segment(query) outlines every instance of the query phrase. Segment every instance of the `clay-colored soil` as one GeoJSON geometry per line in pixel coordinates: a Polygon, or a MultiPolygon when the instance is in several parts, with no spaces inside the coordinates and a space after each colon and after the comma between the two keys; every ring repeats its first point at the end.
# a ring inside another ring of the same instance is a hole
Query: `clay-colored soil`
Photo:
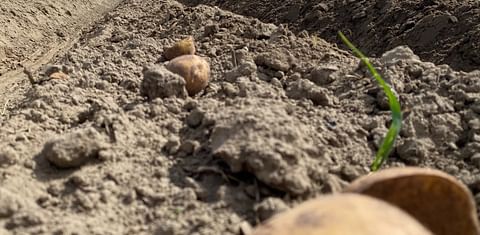
{"type": "Polygon", "coordinates": [[[404,112],[403,129],[391,157],[384,167],[412,165],[443,170],[466,183],[473,194],[480,198],[480,76],[478,54],[478,1],[425,1],[436,3],[425,6],[412,1],[392,1],[390,6],[374,2],[350,6],[335,5],[338,1],[319,1],[324,5],[312,6],[312,1],[284,1],[285,5],[278,6],[277,1],[242,1],[250,12],[242,11],[239,4],[227,5],[226,1],[204,1],[221,7],[197,5],[198,1],[150,0],[98,1],[74,0],[24,1],[17,0],[0,3],[0,79],[0,234],[240,234],[276,213],[318,195],[342,190],[347,183],[367,173],[378,145],[387,129],[390,119],[387,100],[360,61],[335,44],[334,30],[342,30],[371,57],[375,65],[399,95],[404,112]],[[211,74],[209,85],[196,96],[188,96],[182,79],[160,67],[166,62],[164,51],[177,41],[193,35],[197,54],[210,62],[211,74]],[[285,13],[288,4],[299,4],[299,13],[285,13]],[[31,85],[21,66],[27,67],[35,84],[31,85]],[[374,17],[373,10],[381,11],[385,18],[374,17]],[[48,75],[57,71],[59,79],[50,79],[48,75]]]}

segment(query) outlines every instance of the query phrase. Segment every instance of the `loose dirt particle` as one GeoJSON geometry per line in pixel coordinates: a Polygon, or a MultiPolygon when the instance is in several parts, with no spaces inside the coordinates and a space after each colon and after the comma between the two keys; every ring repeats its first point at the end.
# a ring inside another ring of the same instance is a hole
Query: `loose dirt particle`
{"type": "Polygon", "coordinates": [[[261,202],[255,205],[254,209],[260,221],[264,221],[270,218],[276,214],[280,213],[289,209],[289,208],[281,199],[269,197],[265,199],[261,202]]]}
{"type": "Polygon", "coordinates": [[[16,198],[17,196],[6,189],[4,189],[0,188],[0,218],[7,218],[11,216],[17,212],[20,208],[20,204],[17,200],[16,198]]]}
{"type": "Polygon", "coordinates": [[[423,143],[422,140],[413,139],[411,138],[407,138],[409,139],[402,140],[398,145],[396,148],[397,153],[401,159],[405,160],[406,161],[411,164],[413,164],[417,163],[417,164],[423,160],[424,160],[428,153],[428,149],[426,148],[426,144],[423,143]]]}
{"type": "Polygon", "coordinates": [[[37,226],[43,224],[45,220],[44,214],[41,213],[37,211],[31,210],[26,210],[28,211],[23,211],[20,213],[15,214],[5,225],[5,228],[9,229],[9,230],[17,228],[25,228],[37,226]]]}
{"type": "Polygon", "coordinates": [[[205,114],[200,110],[196,109],[192,111],[191,111],[189,115],[186,120],[187,124],[192,128],[195,128],[201,125],[202,122],[205,114]]]}
{"type": "Polygon", "coordinates": [[[327,85],[333,82],[335,79],[334,73],[340,69],[336,66],[323,66],[321,67],[317,67],[312,70],[309,80],[310,80],[316,84],[321,85],[327,85]]]}
{"type": "Polygon", "coordinates": [[[0,167],[7,167],[13,165],[17,162],[18,158],[16,151],[9,147],[0,147],[1,148],[0,153],[0,167]]]}
{"type": "Polygon", "coordinates": [[[255,64],[265,66],[274,70],[278,70],[280,71],[287,72],[290,68],[292,65],[293,59],[289,55],[284,52],[277,50],[276,50],[269,53],[265,53],[258,55],[255,59],[255,64]]]}
{"type": "Polygon", "coordinates": [[[257,67],[255,63],[252,61],[247,61],[230,71],[225,74],[225,80],[231,82],[235,82],[238,77],[244,76],[248,77],[255,76],[257,71],[257,67]]]}
{"type": "Polygon", "coordinates": [[[287,89],[287,95],[292,99],[303,99],[305,98],[311,100],[314,104],[318,105],[327,106],[332,106],[338,102],[334,96],[330,94],[329,90],[315,85],[314,83],[308,80],[304,79],[300,79],[291,83],[290,83],[287,89]]]}

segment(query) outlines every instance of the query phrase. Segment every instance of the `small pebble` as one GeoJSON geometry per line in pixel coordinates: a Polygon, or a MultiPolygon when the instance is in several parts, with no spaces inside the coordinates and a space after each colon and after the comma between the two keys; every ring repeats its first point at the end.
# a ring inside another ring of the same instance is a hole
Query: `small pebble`
{"type": "Polygon", "coordinates": [[[455,175],[459,172],[459,168],[455,165],[448,165],[445,169],[446,172],[452,175],[455,175]]]}
{"type": "Polygon", "coordinates": [[[199,145],[198,141],[190,140],[185,140],[180,147],[180,151],[185,154],[188,155],[192,155],[196,150],[198,148],[200,144],[199,145]]]}
{"type": "Polygon", "coordinates": [[[186,121],[188,126],[192,128],[195,128],[201,125],[202,121],[204,117],[204,112],[197,109],[196,109],[192,111],[191,112],[187,118],[186,121]]]}
{"type": "Polygon", "coordinates": [[[270,197],[259,203],[260,204],[255,205],[254,209],[260,221],[264,221],[281,212],[288,210],[289,208],[282,200],[277,198],[270,197]]]}
{"type": "Polygon", "coordinates": [[[310,80],[316,84],[321,85],[326,85],[331,83],[335,80],[334,79],[332,75],[335,72],[339,70],[339,68],[335,66],[327,66],[323,67],[318,67],[312,70],[311,74],[310,75],[310,80]]]}
{"type": "Polygon", "coordinates": [[[174,154],[178,152],[180,144],[180,141],[178,137],[171,137],[164,146],[165,151],[170,154],[174,154]]]}
{"type": "Polygon", "coordinates": [[[5,218],[7,218],[13,215],[20,209],[20,205],[17,200],[15,195],[6,189],[4,189],[0,188],[0,219],[5,218]]]}
{"type": "Polygon", "coordinates": [[[478,168],[480,168],[480,153],[475,153],[477,154],[474,154],[471,158],[472,163],[478,168]]]}

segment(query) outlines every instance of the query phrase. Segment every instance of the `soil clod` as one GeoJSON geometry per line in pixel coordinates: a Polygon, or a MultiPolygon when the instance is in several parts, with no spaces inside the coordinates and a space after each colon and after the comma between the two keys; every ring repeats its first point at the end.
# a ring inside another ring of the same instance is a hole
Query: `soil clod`
{"type": "Polygon", "coordinates": [[[103,136],[94,129],[88,128],[89,129],[79,130],[70,134],[49,141],[45,144],[43,149],[39,156],[45,158],[55,166],[61,168],[73,168],[82,166],[90,160],[96,158],[100,150],[105,147],[105,141],[103,136]]]}

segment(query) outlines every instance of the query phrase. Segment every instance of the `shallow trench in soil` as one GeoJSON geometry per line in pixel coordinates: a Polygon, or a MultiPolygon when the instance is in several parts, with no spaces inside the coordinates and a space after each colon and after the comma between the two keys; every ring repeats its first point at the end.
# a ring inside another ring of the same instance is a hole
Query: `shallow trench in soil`
{"type": "Polygon", "coordinates": [[[369,166],[390,121],[388,105],[385,97],[364,66],[338,43],[333,30],[349,28],[348,36],[372,58],[374,64],[398,94],[404,111],[403,128],[390,158],[384,167],[418,166],[443,170],[465,183],[476,198],[480,198],[480,74],[478,67],[478,41],[472,40],[478,32],[478,6],[477,2],[436,1],[428,6],[414,5],[415,1],[392,1],[390,6],[375,2],[337,9],[343,1],[321,1],[313,7],[313,1],[264,1],[235,3],[210,1],[201,2],[221,6],[198,5],[199,1],[145,0],[125,0],[114,4],[110,1],[52,1],[16,1],[0,6],[0,22],[7,24],[5,34],[0,35],[0,52],[3,87],[0,98],[0,234],[241,234],[277,213],[315,196],[341,191],[352,180],[369,173],[369,166]],[[195,38],[196,52],[210,63],[212,74],[210,82],[204,91],[194,96],[187,96],[183,86],[159,87],[153,98],[145,96],[146,75],[165,62],[164,50],[186,36],[195,38]],[[69,79],[46,79],[45,68],[62,70],[69,79]],[[394,16],[401,15],[417,20],[403,27],[394,16]],[[49,46],[36,53],[38,47],[57,43],[65,46],[52,52],[49,46]],[[459,27],[436,28],[437,22],[463,24],[459,27]],[[22,68],[27,67],[37,84],[30,84],[22,68]],[[386,12],[385,19],[374,18],[372,11],[386,12]],[[297,12],[288,6],[300,4],[297,12]],[[424,38],[436,35],[434,43],[424,38]],[[221,8],[251,16],[237,15],[221,8]],[[341,14],[354,15],[342,19],[341,14]]]}
{"type": "Polygon", "coordinates": [[[121,0],[75,0],[67,3],[62,0],[35,1],[14,0],[3,2],[0,7],[0,23],[2,26],[0,33],[0,93],[3,94],[0,98],[0,103],[5,103],[10,99],[11,93],[16,93],[18,89],[23,89],[15,84],[19,82],[17,78],[23,75],[23,70],[38,70],[39,67],[49,62],[55,56],[63,53],[77,41],[83,29],[91,25],[97,20],[106,12],[114,8],[121,0]]]}

